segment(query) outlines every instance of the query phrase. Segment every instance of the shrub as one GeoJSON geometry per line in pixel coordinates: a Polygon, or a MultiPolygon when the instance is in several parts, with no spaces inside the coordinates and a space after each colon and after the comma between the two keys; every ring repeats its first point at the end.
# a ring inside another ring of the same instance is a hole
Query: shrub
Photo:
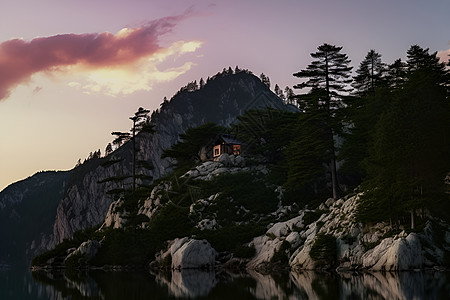
{"type": "Polygon", "coordinates": [[[321,268],[325,268],[334,266],[337,260],[337,248],[336,239],[334,236],[326,234],[318,234],[314,243],[310,251],[310,255],[312,259],[316,262],[316,267],[321,268]]]}

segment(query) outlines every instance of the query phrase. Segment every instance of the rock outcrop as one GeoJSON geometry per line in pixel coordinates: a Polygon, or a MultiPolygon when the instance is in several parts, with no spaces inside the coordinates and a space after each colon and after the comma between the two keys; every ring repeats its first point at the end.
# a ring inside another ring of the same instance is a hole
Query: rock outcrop
{"type": "Polygon", "coordinates": [[[103,224],[102,223],[101,229],[105,228],[106,227],[111,227],[115,229],[120,228],[124,226],[126,222],[126,217],[130,214],[123,207],[124,203],[124,199],[120,197],[120,199],[112,203],[111,204],[109,208],[103,224]]]}
{"type": "MultiPolygon", "coordinates": [[[[362,224],[355,222],[355,216],[359,195],[334,201],[330,200],[321,205],[322,215],[315,221],[310,224],[304,224],[304,216],[309,210],[301,210],[298,216],[287,221],[274,224],[268,229],[265,235],[254,238],[250,244],[256,248],[256,254],[247,265],[248,269],[260,269],[273,260],[275,253],[281,249],[283,242],[288,246],[285,252],[289,259],[290,269],[299,270],[313,270],[317,268],[316,262],[311,256],[311,250],[319,235],[326,235],[333,236],[336,240],[336,266],[338,270],[365,269],[375,271],[396,271],[420,269],[427,267],[432,267],[443,262],[443,253],[437,249],[432,240],[433,231],[429,222],[423,233],[407,233],[403,231],[396,235],[384,237],[390,229],[387,224],[378,224],[369,230],[365,230],[362,224]],[[425,258],[425,253],[434,258],[433,262],[425,258]]],[[[442,224],[446,230],[446,236],[450,231],[450,226],[442,224]]],[[[445,248],[450,250],[450,243],[446,242],[445,248]]]]}
{"type": "Polygon", "coordinates": [[[85,242],[84,242],[77,248],[72,252],[65,258],[65,262],[69,261],[71,259],[81,259],[85,261],[85,262],[89,262],[97,253],[100,248],[100,244],[98,241],[94,240],[89,240],[85,242]]]}
{"type": "Polygon", "coordinates": [[[179,270],[194,269],[210,269],[214,268],[217,254],[215,250],[211,246],[208,241],[192,239],[185,237],[180,239],[176,239],[168,243],[168,247],[166,251],[159,253],[155,261],[151,265],[152,269],[156,266],[163,267],[169,267],[167,264],[170,262],[170,268],[179,270]]]}

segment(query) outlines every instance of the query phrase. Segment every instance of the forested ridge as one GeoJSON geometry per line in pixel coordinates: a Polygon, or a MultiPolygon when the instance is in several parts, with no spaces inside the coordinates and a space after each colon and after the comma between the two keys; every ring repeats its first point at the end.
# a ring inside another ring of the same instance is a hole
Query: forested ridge
{"type": "MultiPolygon", "coordinates": [[[[280,207],[316,209],[329,198],[336,199],[362,192],[358,205],[357,221],[369,226],[384,221],[396,232],[401,229],[409,232],[422,230],[430,215],[449,221],[450,197],[448,185],[445,181],[450,169],[450,104],[449,100],[450,76],[447,63],[440,62],[437,54],[414,44],[409,48],[406,62],[399,59],[387,65],[375,50],[370,50],[353,74],[350,60],[341,47],[323,43],[311,54],[312,62],[305,68],[293,74],[299,81],[293,90],[287,87],[284,92],[275,84],[275,94],[286,103],[297,107],[297,111],[272,109],[248,109],[232,126],[224,127],[211,123],[188,129],[171,148],[165,150],[162,157],[173,159],[174,172],[149,186],[120,191],[116,196],[121,202],[121,211],[126,213],[124,224],[118,230],[111,227],[76,234],[74,240],[66,241],[54,250],[35,259],[35,265],[44,264],[49,258],[89,239],[102,240],[102,245],[93,263],[99,265],[149,262],[168,240],[186,236],[208,239],[218,251],[229,251],[240,257],[251,257],[254,253],[246,244],[254,237],[263,233],[268,225],[280,220],[270,214],[280,207]],[[216,136],[222,133],[229,133],[244,142],[244,154],[247,166],[260,168],[263,164],[268,172],[221,175],[209,182],[197,181],[193,188],[184,175],[202,162],[202,153],[216,136]],[[216,192],[218,195],[211,213],[222,227],[207,230],[199,229],[188,207],[216,192]],[[170,189],[162,197],[151,218],[140,213],[144,202],[166,182],[170,189]]],[[[198,86],[194,81],[178,93],[194,93],[218,78],[235,75],[239,72],[229,68],[198,86]]],[[[304,216],[312,222],[319,218],[321,211],[317,210],[304,216]]],[[[270,79],[261,73],[260,81],[270,88],[270,79]]],[[[158,116],[157,111],[152,114],[152,119],[158,116]]],[[[284,218],[294,217],[288,213],[284,218]]]]}

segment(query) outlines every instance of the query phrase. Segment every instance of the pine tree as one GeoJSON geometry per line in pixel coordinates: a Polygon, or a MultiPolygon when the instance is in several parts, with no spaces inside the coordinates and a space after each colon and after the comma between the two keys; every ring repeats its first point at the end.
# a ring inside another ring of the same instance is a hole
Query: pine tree
{"type": "Polygon", "coordinates": [[[150,119],[148,117],[149,110],[139,107],[139,109],[135,112],[134,116],[128,117],[133,123],[131,130],[131,132],[111,132],[116,137],[112,142],[116,147],[120,147],[124,143],[130,141],[132,142],[132,191],[134,192],[136,188],[136,170],[137,166],[136,159],[136,153],[139,151],[136,147],[136,137],[137,133],[141,132],[150,134],[154,132],[153,127],[150,123],[150,119]]]}
{"type": "Polygon", "coordinates": [[[284,102],[286,98],[285,99],[285,95],[284,95],[282,90],[281,89],[278,85],[279,84],[275,84],[274,91],[277,96],[284,102]]]}
{"type": "Polygon", "coordinates": [[[298,194],[300,192],[304,197],[311,196],[316,199],[326,188],[325,179],[326,170],[323,163],[330,160],[330,148],[326,121],[327,117],[325,111],[315,106],[304,113],[298,114],[295,134],[286,149],[287,165],[287,179],[285,185],[287,190],[298,194]]]}
{"type": "Polygon", "coordinates": [[[371,218],[375,221],[383,220],[389,217],[391,221],[399,219],[407,213],[410,214],[410,226],[414,230],[416,211],[424,208],[432,209],[444,195],[443,179],[450,168],[450,112],[449,105],[446,100],[447,94],[448,75],[444,65],[439,62],[435,54],[429,54],[427,49],[422,49],[415,45],[408,51],[408,73],[407,80],[400,89],[396,89],[395,96],[391,105],[382,115],[377,123],[374,137],[367,162],[368,179],[364,183],[366,198],[361,205],[361,215],[367,219],[371,218]],[[379,206],[378,214],[372,209],[379,206]],[[382,206],[387,208],[383,214],[382,206]]]}
{"type": "Polygon", "coordinates": [[[388,66],[386,76],[386,80],[389,86],[394,89],[400,88],[402,84],[406,81],[406,65],[401,59],[397,59],[392,64],[388,66]]]}
{"type": "Polygon", "coordinates": [[[285,98],[288,104],[294,104],[295,99],[295,95],[292,89],[288,86],[286,86],[284,90],[285,94],[285,98]]]}
{"type": "Polygon", "coordinates": [[[336,170],[336,162],[334,140],[334,135],[340,131],[340,122],[335,117],[337,112],[342,105],[342,98],[343,94],[348,92],[348,85],[351,81],[350,76],[351,67],[349,65],[350,61],[346,54],[341,53],[342,47],[338,47],[326,43],[318,47],[318,51],[310,54],[315,60],[304,69],[292,75],[296,77],[307,80],[294,86],[294,88],[301,89],[308,88],[314,91],[315,94],[320,93],[321,97],[313,96],[312,98],[311,93],[296,95],[301,109],[307,111],[312,108],[317,108],[325,111],[329,145],[331,178],[333,198],[337,200],[338,194],[338,186],[336,170]]]}
{"type": "Polygon", "coordinates": [[[381,81],[384,69],[384,65],[381,60],[381,55],[374,50],[370,50],[356,71],[357,75],[354,77],[354,81],[353,86],[357,91],[361,95],[365,94],[369,92],[374,93],[376,87],[381,81]]]}
{"type": "Polygon", "coordinates": [[[105,149],[105,156],[107,156],[113,152],[112,146],[111,143],[108,143],[105,149]]]}
{"type": "Polygon", "coordinates": [[[202,89],[205,85],[205,80],[204,82],[203,78],[201,78],[199,84],[199,88],[202,89]]]}
{"type": "Polygon", "coordinates": [[[197,127],[188,128],[184,134],[179,134],[180,141],[174,145],[169,149],[164,150],[161,158],[172,158],[176,160],[177,167],[191,167],[194,163],[198,163],[201,159],[200,154],[201,147],[207,147],[212,146],[213,143],[218,134],[225,132],[225,128],[210,122],[197,127]]]}
{"type": "Polygon", "coordinates": [[[261,82],[264,84],[270,89],[271,84],[270,81],[269,77],[267,76],[263,73],[261,73],[260,78],[261,82]]]}

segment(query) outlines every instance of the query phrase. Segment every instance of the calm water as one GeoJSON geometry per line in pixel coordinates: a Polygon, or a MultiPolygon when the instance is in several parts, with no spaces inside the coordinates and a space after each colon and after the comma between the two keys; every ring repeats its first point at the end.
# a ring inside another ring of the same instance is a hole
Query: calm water
{"type": "Polygon", "coordinates": [[[328,274],[311,272],[293,273],[282,275],[264,275],[253,272],[242,274],[231,274],[224,272],[203,272],[195,271],[175,272],[167,274],[156,274],[128,272],[108,272],[98,271],[86,273],[51,273],[41,272],[32,274],[26,270],[21,271],[2,269],[0,273],[0,299],[139,299],[301,299],[450,299],[450,274],[441,272],[426,272],[376,273],[362,273],[328,274]]]}

